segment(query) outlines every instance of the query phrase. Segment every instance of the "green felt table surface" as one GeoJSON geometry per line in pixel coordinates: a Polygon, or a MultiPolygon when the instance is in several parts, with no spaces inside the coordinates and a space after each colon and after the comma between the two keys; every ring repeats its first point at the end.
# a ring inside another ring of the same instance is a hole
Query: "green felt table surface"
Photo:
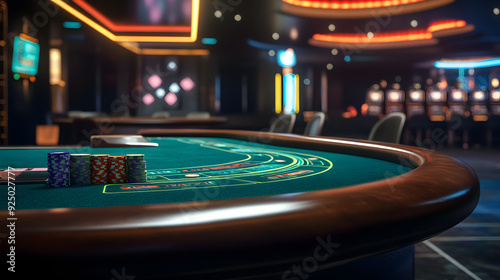
{"type": "MultiPolygon", "coordinates": [[[[95,148],[85,147],[77,149],[19,150],[0,150],[0,168],[24,168],[47,167],[47,153],[54,151],[64,151],[72,153],[107,154],[111,155],[144,154],[147,163],[148,179],[147,184],[129,184],[72,186],[64,188],[53,188],[43,184],[20,184],[15,186],[16,210],[29,209],[98,207],[185,202],[296,193],[347,186],[385,179],[408,172],[410,168],[394,163],[365,157],[311,150],[289,148],[238,140],[218,138],[155,137],[148,140],[158,143],[159,147],[105,148],[95,148]]],[[[0,209],[5,210],[7,206],[7,186],[3,184],[3,190],[0,195],[3,202],[0,209]]]]}

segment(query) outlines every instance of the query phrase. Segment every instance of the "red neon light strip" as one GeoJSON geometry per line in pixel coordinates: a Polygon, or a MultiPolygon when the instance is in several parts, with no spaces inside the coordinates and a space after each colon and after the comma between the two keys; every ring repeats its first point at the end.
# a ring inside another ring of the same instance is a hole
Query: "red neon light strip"
{"type": "Polygon", "coordinates": [[[282,1],[291,5],[309,8],[330,9],[364,9],[377,8],[397,6],[415,3],[420,2],[427,1],[429,0],[371,0],[349,1],[344,1],[332,0],[328,1],[314,0],[282,0],[282,1]]]}
{"type": "Polygon", "coordinates": [[[372,38],[368,38],[365,34],[325,34],[314,34],[312,38],[315,40],[327,42],[346,43],[378,43],[401,42],[408,41],[427,40],[433,38],[432,32],[462,27],[466,25],[466,22],[462,20],[454,21],[441,21],[431,24],[427,30],[421,30],[402,32],[376,33],[372,38]]]}
{"type": "Polygon", "coordinates": [[[172,26],[158,25],[154,26],[146,25],[118,25],[114,23],[106,17],[93,7],[83,0],[73,0],[73,2],[95,18],[111,30],[115,32],[168,32],[183,33],[187,33],[191,32],[191,26],[172,26]]]}

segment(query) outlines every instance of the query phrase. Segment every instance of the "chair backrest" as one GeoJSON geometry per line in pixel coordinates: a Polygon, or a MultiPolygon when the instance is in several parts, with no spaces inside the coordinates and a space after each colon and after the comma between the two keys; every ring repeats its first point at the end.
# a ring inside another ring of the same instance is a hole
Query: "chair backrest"
{"type": "Polygon", "coordinates": [[[269,131],[271,132],[278,133],[292,133],[296,118],[296,114],[280,114],[272,123],[269,131]]]}
{"type": "Polygon", "coordinates": [[[152,115],[152,117],[170,117],[170,113],[167,111],[156,111],[158,112],[154,112],[152,115]]]}
{"type": "Polygon", "coordinates": [[[373,127],[369,135],[368,140],[374,141],[378,141],[392,143],[399,143],[406,118],[405,114],[398,112],[394,112],[387,115],[378,121],[373,127]]]}
{"type": "Polygon", "coordinates": [[[312,118],[307,124],[304,133],[304,135],[309,136],[320,136],[322,133],[322,131],[325,119],[325,114],[322,112],[316,112],[312,118]]]}
{"type": "Polygon", "coordinates": [[[211,117],[210,113],[208,112],[203,112],[199,111],[201,112],[194,112],[188,113],[186,117],[189,118],[207,118],[207,119],[211,117]]]}

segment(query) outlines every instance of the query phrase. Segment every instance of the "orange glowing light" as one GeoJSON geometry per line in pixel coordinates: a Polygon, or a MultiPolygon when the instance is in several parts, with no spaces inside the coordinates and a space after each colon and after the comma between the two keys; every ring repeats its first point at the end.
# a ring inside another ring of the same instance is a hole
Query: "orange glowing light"
{"type": "Polygon", "coordinates": [[[463,20],[448,20],[444,21],[441,21],[432,23],[427,29],[427,31],[431,33],[434,32],[449,29],[457,28],[466,26],[466,22],[463,20]]]}
{"type": "Polygon", "coordinates": [[[358,113],[355,107],[353,106],[349,106],[347,107],[347,111],[351,116],[351,117],[355,118],[356,117],[358,113]]]}
{"type": "Polygon", "coordinates": [[[491,93],[491,97],[492,101],[496,101],[496,102],[500,101],[500,91],[494,91],[491,93]]]}
{"type": "Polygon", "coordinates": [[[368,106],[369,108],[368,104],[364,103],[365,104],[362,104],[361,109],[361,113],[364,117],[367,113],[368,109],[368,106]]]}
{"type": "Polygon", "coordinates": [[[168,55],[191,56],[205,56],[210,54],[210,51],[205,49],[161,49],[143,48],[139,48],[137,44],[129,43],[118,43],[123,47],[137,54],[144,55],[168,55]]]}
{"type": "Polygon", "coordinates": [[[199,16],[200,0],[192,0],[192,11],[190,32],[188,36],[171,36],[133,35],[129,36],[121,35],[117,35],[101,25],[103,22],[97,22],[82,13],[64,1],[62,0],[50,0],[54,3],[69,13],[109,39],[116,42],[178,42],[191,43],[196,41],[199,21],[199,16]]]}
{"type": "Polygon", "coordinates": [[[84,0],[73,0],[73,2],[79,6],[89,14],[111,30],[115,32],[166,32],[183,33],[187,33],[191,32],[191,26],[176,26],[154,25],[119,25],[114,23],[84,0]]]}
{"type": "Polygon", "coordinates": [[[314,34],[311,40],[320,42],[333,43],[361,44],[380,43],[408,42],[415,41],[421,41],[433,39],[433,32],[457,28],[459,28],[467,25],[465,21],[461,20],[449,21],[441,21],[433,23],[425,30],[411,30],[398,32],[374,33],[373,36],[369,37],[365,34],[355,33],[333,34],[314,34]]]}
{"type": "Polygon", "coordinates": [[[291,5],[300,7],[322,9],[340,9],[344,10],[357,9],[365,9],[387,7],[391,7],[404,5],[427,1],[429,0],[390,0],[392,1],[384,0],[372,0],[352,1],[324,0],[281,0],[284,2],[291,5]]]}
{"type": "Polygon", "coordinates": [[[500,83],[498,79],[497,78],[493,78],[491,81],[491,85],[493,88],[497,88],[498,87],[500,83]]]}
{"type": "Polygon", "coordinates": [[[374,36],[370,38],[363,34],[334,34],[336,35],[328,34],[314,34],[313,37],[314,40],[329,42],[346,43],[351,43],[355,44],[360,43],[378,43],[399,42],[408,41],[423,40],[427,40],[432,38],[432,34],[424,31],[407,31],[409,32],[386,33],[380,33],[374,34],[374,36]]]}

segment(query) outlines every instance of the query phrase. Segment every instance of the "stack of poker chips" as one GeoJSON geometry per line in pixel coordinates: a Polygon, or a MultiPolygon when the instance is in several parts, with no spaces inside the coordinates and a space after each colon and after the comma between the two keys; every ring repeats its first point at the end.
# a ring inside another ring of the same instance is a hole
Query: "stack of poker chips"
{"type": "Polygon", "coordinates": [[[105,184],[108,182],[109,166],[109,155],[105,154],[103,155],[91,155],[91,183],[94,184],[105,184]]]}
{"type": "Polygon", "coordinates": [[[110,156],[109,159],[109,164],[108,183],[125,183],[127,180],[127,167],[126,169],[127,160],[126,156],[110,156]]]}
{"type": "Polygon", "coordinates": [[[70,154],[67,152],[49,152],[48,155],[48,172],[49,176],[47,181],[49,186],[54,187],[69,187],[70,175],[69,164],[70,154]]]}
{"type": "Polygon", "coordinates": [[[128,180],[129,183],[142,183],[146,182],[146,163],[145,159],[144,154],[129,154],[125,157],[127,158],[128,180]]]}
{"type": "Polygon", "coordinates": [[[71,154],[69,161],[70,183],[72,185],[87,185],[91,183],[91,154],[71,154]]]}

